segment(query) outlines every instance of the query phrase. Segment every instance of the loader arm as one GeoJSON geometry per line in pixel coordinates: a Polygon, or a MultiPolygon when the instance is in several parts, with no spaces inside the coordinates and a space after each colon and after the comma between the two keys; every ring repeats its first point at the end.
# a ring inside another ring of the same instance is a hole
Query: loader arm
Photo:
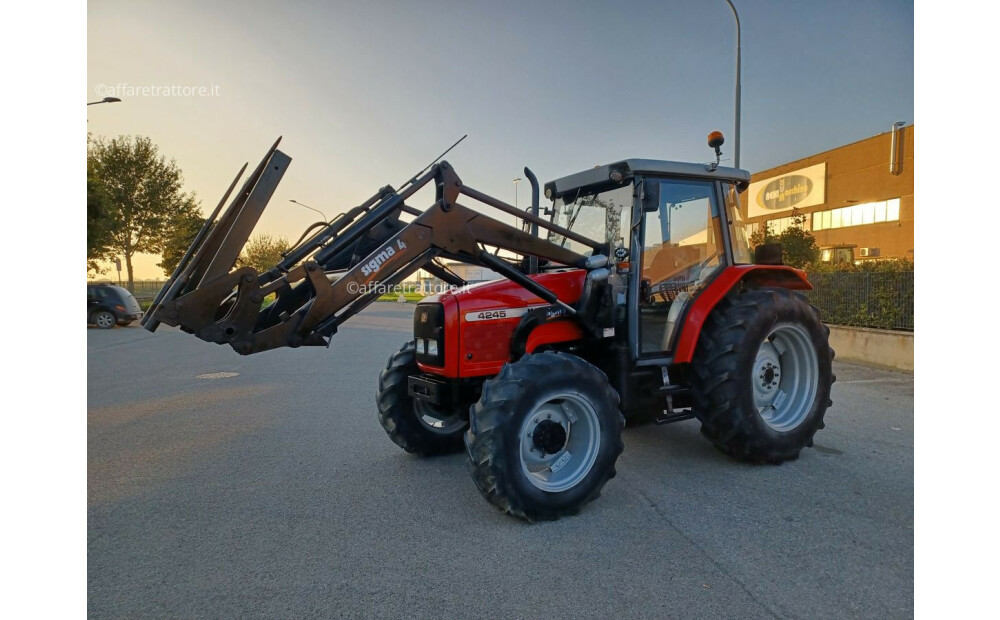
{"type": "Polygon", "coordinates": [[[489,246],[563,265],[582,268],[599,268],[603,264],[458,203],[462,195],[581,243],[597,252],[604,250],[603,244],[551,223],[464,185],[447,161],[438,162],[398,191],[387,185],[362,204],[337,217],[311,234],[314,224],[276,266],[261,274],[249,266],[234,269],[238,256],[292,159],[277,149],[278,139],[221,216],[216,217],[239,179],[240,173],[142,319],[144,328],[153,332],[160,323],[178,327],[210,342],[229,344],[236,352],[246,355],[286,346],[328,345],[338,326],[380,296],[380,288],[396,284],[422,267],[446,276],[454,283],[462,281],[433,261],[440,256],[494,269],[552,304],[560,305],[571,315],[577,311],[507,261],[484,249],[489,246]],[[423,212],[404,203],[409,197],[433,181],[437,200],[423,212]],[[277,298],[263,308],[263,300],[273,292],[277,298]],[[408,223],[399,218],[404,213],[416,217],[408,223]]]}

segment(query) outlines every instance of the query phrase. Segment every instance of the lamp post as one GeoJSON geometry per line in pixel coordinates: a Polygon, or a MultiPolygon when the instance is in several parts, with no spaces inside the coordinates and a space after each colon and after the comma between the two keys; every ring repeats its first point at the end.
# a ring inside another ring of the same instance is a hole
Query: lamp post
{"type": "Polygon", "coordinates": [[[735,135],[734,146],[734,167],[740,168],[740,116],[741,94],[741,32],[739,16],[732,0],[726,0],[732,10],[736,20],[737,34],[736,77],[735,96],[735,124],[734,131],[735,135]]]}
{"type": "Polygon", "coordinates": [[[106,97],[101,100],[87,103],[88,106],[97,104],[121,102],[121,99],[114,97],[106,97]]]}
{"type": "Polygon", "coordinates": [[[517,209],[518,205],[518,191],[517,193],[518,183],[522,180],[521,176],[513,179],[513,181],[515,189],[515,206],[517,209]]]}
{"type": "Polygon", "coordinates": [[[306,208],[318,213],[322,216],[324,221],[329,221],[323,212],[319,210],[304,204],[293,199],[290,199],[289,202],[296,204],[299,206],[306,208]]]}

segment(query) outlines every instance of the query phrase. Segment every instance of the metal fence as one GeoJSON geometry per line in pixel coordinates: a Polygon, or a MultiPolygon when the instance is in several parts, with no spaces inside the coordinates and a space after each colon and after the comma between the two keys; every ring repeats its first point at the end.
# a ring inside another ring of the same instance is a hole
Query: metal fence
{"type": "MultiPolygon", "coordinates": [[[[153,299],[165,283],[165,281],[149,280],[135,280],[132,292],[137,299],[153,299]]],[[[127,287],[127,283],[123,283],[126,287],[127,287]]]]}
{"type": "Polygon", "coordinates": [[[806,293],[812,303],[820,309],[824,323],[839,325],[914,331],[914,272],[905,272],[851,272],[809,273],[809,279],[815,289],[806,293]]]}

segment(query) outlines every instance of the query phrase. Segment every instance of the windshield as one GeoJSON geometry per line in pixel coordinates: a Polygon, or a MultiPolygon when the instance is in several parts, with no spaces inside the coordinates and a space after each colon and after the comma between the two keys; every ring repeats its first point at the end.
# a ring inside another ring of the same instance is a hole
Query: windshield
{"type": "MultiPolygon", "coordinates": [[[[596,241],[609,243],[611,249],[626,246],[625,239],[626,231],[622,224],[622,214],[630,211],[633,195],[633,188],[631,184],[601,192],[589,193],[584,190],[554,200],[553,223],[596,241]]],[[[550,231],[548,239],[552,242],[582,254],[591,254],[591,248],[550,231]]]]}

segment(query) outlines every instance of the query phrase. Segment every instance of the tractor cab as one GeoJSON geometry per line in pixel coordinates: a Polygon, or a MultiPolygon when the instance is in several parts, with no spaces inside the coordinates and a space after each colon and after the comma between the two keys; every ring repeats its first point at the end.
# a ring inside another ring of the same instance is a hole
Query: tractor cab
{"type": "MultiPolygon", "coordinates": [[[[740,213],[738,194],[751,180],[747,171],[710,165],[641,159],[630,159],[594,168],[547,183],[545,196],[552,200],[550,215],[555,224],[606,243],[618,281],[618,305],[626,309],[632,359],[661,359],[673,353],[683,318],[693,299],[727,266],[751,263],[748,243],[740,213]]],[[[548,240],[582,253],[586,248],[553,232],[548,240]]]]}

